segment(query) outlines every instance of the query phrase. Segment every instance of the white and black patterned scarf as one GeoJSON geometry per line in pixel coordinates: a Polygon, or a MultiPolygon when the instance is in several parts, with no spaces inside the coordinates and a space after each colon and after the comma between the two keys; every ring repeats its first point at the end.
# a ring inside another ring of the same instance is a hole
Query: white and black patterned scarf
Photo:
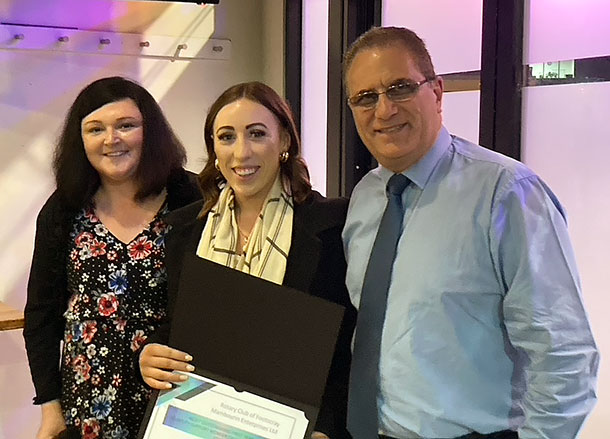
{"type": "Polygon", "coordinates": [[[278,284],[282,283],[286,269],[287,259],[292,237],[293,213],[293,199],[283,188],[279,174],[264,203],[259,217],[255,223],[243,252],[238,251],[238,230],[235,212],[235,203],[234,192],[228,185],[222,189],[217,203],[210,211],[196,252],[198,256],[278,284]]]}

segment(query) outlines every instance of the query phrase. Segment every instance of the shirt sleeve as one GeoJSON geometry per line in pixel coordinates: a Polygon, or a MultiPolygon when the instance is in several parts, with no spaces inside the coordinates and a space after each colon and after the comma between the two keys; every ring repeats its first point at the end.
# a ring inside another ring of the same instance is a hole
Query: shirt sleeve
{"type": "Polygon", "coordinates": [[[596,400],[595,388],[599,357],[582,300],[578,275],[562,208],[550,189],[536,176],[507,181],[498,187],[496,200],[492,208],[492,220],[490,236],[494,261],[506,292],[503,304],[503,315],[508,337],[515,360],[514,387],[518,400],[520,396],[524,422],[518,433],[520,439],[538,439],[575,438],[586,416],[592,409],[596,400]]]}
{"type": "Polygon", "coordinates": [[[34,251],[27,289],[27,301],[24,312],[25,321],[23,334],[33,383],[36,391],[35,404],[41,404],[59,398],[61,393],[61,380],[59,368],[60,354],[60,342],[63,336],[64,322],[62,315],[66,304],[62,302],[63,295],[60,286],[65,284],[65,274],[59,282],[58,275],[62,269],[61,264],[66,262],[61,256],[53,231],[48,209],[43,208],[37,219],[34,251]]]}

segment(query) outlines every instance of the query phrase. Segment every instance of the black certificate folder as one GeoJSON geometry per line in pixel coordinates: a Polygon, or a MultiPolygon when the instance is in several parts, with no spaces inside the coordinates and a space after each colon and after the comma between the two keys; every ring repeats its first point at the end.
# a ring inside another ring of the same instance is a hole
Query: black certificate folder
{"type": "Polygon", "coordinates": [[[311,432],[324,390],[344,310],[341,306],[296,290],[269,282],[192,255],[186,254],[171,325],[170,345],[191,354],[198,373],[236,387],[302,410],[310,421],[308,431],[311,432]]]}

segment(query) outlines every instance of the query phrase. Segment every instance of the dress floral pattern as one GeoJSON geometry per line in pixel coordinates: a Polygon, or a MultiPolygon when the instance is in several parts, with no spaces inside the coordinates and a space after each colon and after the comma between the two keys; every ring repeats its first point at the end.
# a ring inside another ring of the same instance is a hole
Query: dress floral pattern
{"type": "Polygon", "coordinates": [[[168,209],[164,206],[146,229],[127,244],[120,241],[96,217],[93,206],[88,206],[78,214],[73,224],[68,265],[68,288],[71,296],[65,316],[66,320],[62,361],[62,407],[67,424],[79,428],[83,439],[128,439],[136,436],[151,392],[139,378],[133,363],[133,354],[159,325],[165,316],[167,304],[166,285],[166,273],[164,263],[164,239],[169,227],[161,219],[168,209]]]}

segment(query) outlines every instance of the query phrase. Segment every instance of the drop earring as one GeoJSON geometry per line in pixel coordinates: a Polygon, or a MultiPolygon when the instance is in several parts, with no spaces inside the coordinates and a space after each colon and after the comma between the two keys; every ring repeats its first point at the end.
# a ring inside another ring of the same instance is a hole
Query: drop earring
{"type": "Polygon", "coordinates": [[[220,171],[219,165],[219,161],[217,157],[214,162],[214,165],[217,170],[220,171]]]}

